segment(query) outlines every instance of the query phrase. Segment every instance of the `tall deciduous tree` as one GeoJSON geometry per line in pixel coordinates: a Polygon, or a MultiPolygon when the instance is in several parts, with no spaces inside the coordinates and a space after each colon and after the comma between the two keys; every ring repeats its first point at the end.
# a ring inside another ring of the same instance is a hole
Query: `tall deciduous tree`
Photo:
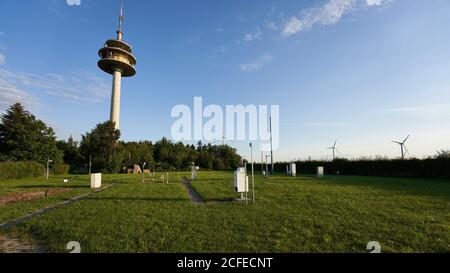
{"type": "Polygon", "coordinates": [[[49,158],[57,164],[62,164],[62,152],[58,149],[56,140],[53,129],[24,109],[20,103],[16,103],[9,108],[1,117],[0,130],[0,157],[2,160],[25,161],[36,161],[45,164],[49,158]]]}
{"type": "Polygon", "coordinates": [[[142,166],[145,161],[147,168],[154,168],[155,166],[153,156],[153,146],[152,142],[148,141],[142,141],[140,142],[121,142],[121,144],[125,150],[125,163],[124,161],[125,166],[130,167],[136,164],[142,166]]]}
{"type": "Polygon", "coordinates": [[[120,169],[120,164],[118,163],[123,161],[125,154],[119,142],[120,136],[120,131],[115,128],[114,122],[109,121],[96,125],[96,128],[82,136],[80,147],[81,152],[87,162],[92,155],[93,169],[99,171],[103,171],[118,172],[120,169]]]}
{"type": "Polygon", "coordinates": [[[57,142],[57,145],[60,150],[64,152],[63,153],[64,162],[70,165],[80,164],[81,162],[81,157],[79,149],[79,144],[78,142],[74,140],[72,136],[71,135],[67,141],[61,140],[57,142]]]}

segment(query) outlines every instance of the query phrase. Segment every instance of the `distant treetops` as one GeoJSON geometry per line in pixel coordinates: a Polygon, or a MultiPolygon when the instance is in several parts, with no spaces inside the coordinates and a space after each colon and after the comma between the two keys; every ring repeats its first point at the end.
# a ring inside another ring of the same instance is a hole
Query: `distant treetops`
{"type": "Polygon", "coordinates": [[[198,143],[197,146],[180,143],[175,143],[165,138],[154,144],[150,141],[130,142],[120,142],[120,130],[115,129],[115,123],[108,121],[97,125],[94,129],[82,136],[80,144],[71,137],[66,141],[56,139],[53,129],[24,109],[23,105],[17,103],[9,107],[5,114],[1,115],[0,130],[0,161],[34,161],[45,164],[48,159],[54,160],[53,168],[56,173],[64,172],[69,166],[71,172],[80,173],[87,172],[90,161],[93,171],[116,173],[127,167],[137,164],[141,165],[146,162],[148,168],[159,170],[187,170],[193,161],[203,169],[225,170],[238,167],[243,159],[237,154],[237,150],[226,145],[215,145],[198,143]]]}

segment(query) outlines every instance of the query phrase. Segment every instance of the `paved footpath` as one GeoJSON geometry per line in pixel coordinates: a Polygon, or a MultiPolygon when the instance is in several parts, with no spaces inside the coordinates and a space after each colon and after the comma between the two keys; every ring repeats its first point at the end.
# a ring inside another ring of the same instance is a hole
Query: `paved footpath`
{"type": "Polygon", "coordinates": [[[192,188],[191,182],[186,178],[184,178],[183,183],[184,186],[192,202],[196,204],[203,205],[213,205],[217,204],[236,203],[242,203],[246,200],[234,199],[219,201],[213,201],[207,202],[200,196],[196,190],[192,188]]]}
{"type": "Polygon", "coordinates": [[[192,202],[198,204],[205,204],[204,200],[203,199],[192,187],[190,181],[186,178],[184,178],[183,183],[184,187],[185,187],[192,202]]]}

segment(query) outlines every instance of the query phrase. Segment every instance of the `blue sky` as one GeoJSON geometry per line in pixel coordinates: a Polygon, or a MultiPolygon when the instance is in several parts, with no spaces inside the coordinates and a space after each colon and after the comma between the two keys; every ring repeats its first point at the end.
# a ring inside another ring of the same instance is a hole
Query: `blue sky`
{"type": "MultiPolygon", "coordinates": [[[[125,3],[125,40],[133,45],[134,53],[138,57],[137,76],[123,81],[121,125],[124,140],[158,139],[169,135],[174,119],[170,117],[171,108],[178,104],[193,105],[193,96],[202,96],[205,104],[245,104],[280,104],[280,146],[276,153],[276,160],[290,160],[298,158],[330,158],[330,152],[324,149],[337,140],[343,156],[350,157],[381,155],[398,156],[401,151],[389,141],[402,139],[411,134],[408,148],[413,156],[432,155],[438,150],[450,147],[450,2],[446,0],[318,0],[314,1],[282,0],[215,1],[199,0],[129,1],[125,3]]],[[[115,37],[120,0],[81,0],[81,6],[68,6],[65,0],[36,0],[32,1],[0,0],[0,112],[16,101],[22,102],[35,114],[55,128],[59,138],[78,137],[109,117],[111,77],[97,68],[98,50],[107,39],[115,37]]],[[[248,143],[229,143],[248,157],[248,143]]]]}

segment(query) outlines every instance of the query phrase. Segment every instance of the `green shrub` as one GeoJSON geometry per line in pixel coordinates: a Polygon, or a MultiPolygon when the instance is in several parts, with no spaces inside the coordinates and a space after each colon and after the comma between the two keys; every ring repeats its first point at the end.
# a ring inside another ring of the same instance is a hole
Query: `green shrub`
{"type": "Polygon", "coordinates": [[[51,174],[56,175],[63,175],[68,174],[70,167],[68,164],[59,163],[55,163],[50,166],[50,170],[51,174]]]}
{"type": "Polygon", "coordinates": [[[31,161],[16,162],[10,161],[0,162],[0,179],[15,179],[44,176],[45,172],[45,166],[39,163],[31,161]]]}

